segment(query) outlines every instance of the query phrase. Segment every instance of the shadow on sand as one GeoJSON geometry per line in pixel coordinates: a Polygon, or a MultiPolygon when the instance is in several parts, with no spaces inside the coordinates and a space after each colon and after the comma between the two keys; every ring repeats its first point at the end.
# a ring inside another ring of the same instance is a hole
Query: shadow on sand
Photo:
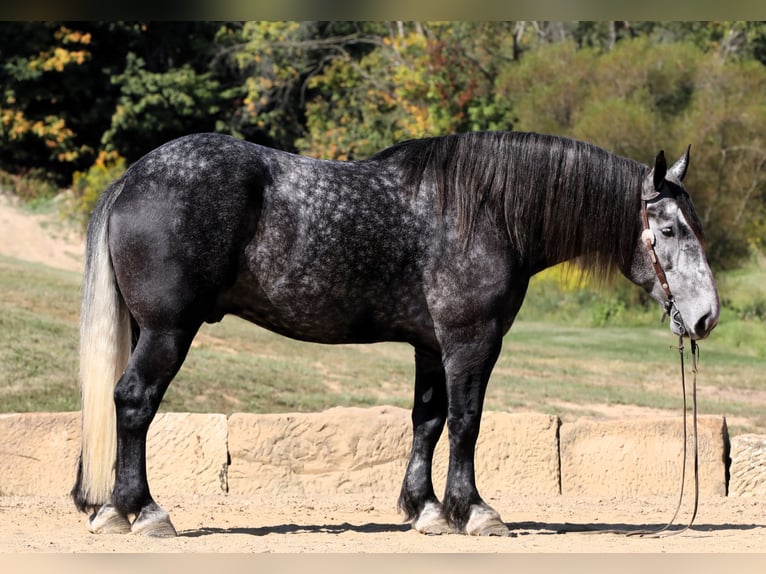
{"type": "MultiPolygon", "coordinates": [[[[315,534],[319,533],[339,535],[348,532],[375,534],[405,532],[412,529],[410,524],[375,523],[355,524],[345,522],[338,524],[310,525],[290,524],[255,527],[237,527],[229,528],[207,527],[179,532],[180,537],[195,538],[218,534],[242,534],[254,536],[266,536],[272,534],[315,534]]],[[[665,524],[627,524],[623,523],[607,524],[586,523],[582,524],[567,523],[521,522],[508,524],[512,536],[539,535],[557,535],[578,533],[591,534],[638,534],[645,531],[655,531],[663,528],[665,524]]],[[[766,527],[762,525],[752,524],[727,524],[695,524],[687,532],[692,533],[701,533],[731,530],[740,531],[766,527]]],[[[679,530],[681,526],[672,526],[669,531],[679,530]]]]}

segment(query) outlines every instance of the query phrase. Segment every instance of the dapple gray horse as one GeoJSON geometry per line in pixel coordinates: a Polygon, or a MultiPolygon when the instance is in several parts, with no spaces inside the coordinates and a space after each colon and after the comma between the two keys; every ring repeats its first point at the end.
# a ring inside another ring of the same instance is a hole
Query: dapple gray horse
{"type": "Polygon", "coordinates": [[[482,500],[475,484],[474,457],[486,387],[503,340],[522,304],[531,276],[546,268],[574,258],[597,277],[617,270],[650,293],[673,316],[672,331],[696,340],[706,337],[717,324],[720,307],[715,283],[702,247],[700,222],[682,184],[689,162],[688,152],[668,169],[662,152],[651,167],[576,140],[529,133],[472,133],[402,142],[364,161],[340,162],[314,160],[215,134],[193,135],[169,142],[144,156],[104,192],[89,222],[81,321],[82,451],[72,499],[80,510],[92,512],[88,525],[93,532],[136,532],[156,536],[176,535],[168,514],[152,499],[146,475],[146,434],[165,392],[181,365],[200,326],[232,313],[290,338],[329,344],[404,341],[415,347],[415,372],[412,447],[398,506],[418,531],[426,533],[508,534],[500,515],[482,500]],[[434,448],[447,423],[450,461],[445,491],[441,501],[434,492],[431,471],[434,448]],[[673,295],[657,280],[660,267],[673,295]]]}

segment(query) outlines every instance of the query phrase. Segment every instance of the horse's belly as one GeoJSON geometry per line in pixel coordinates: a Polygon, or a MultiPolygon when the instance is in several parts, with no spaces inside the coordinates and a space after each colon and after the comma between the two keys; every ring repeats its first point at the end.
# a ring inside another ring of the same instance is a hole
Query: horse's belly
{"type": "Polygon", "coordinates": [[[250,276],[239,280],[234,287],[220,298],[220,314],[234,314],[265,328],[295,339],[329,344],[356,343],[413,339],[417,333],[426,333],[432,330],[424,302],[417,301],[417,297],[399,297],[397,289],[388,290],[383,286],[369,285],[364,290],[353,284],[320,284],[305,276],[290,278],[281,277],[261,282],[250,276]]]}

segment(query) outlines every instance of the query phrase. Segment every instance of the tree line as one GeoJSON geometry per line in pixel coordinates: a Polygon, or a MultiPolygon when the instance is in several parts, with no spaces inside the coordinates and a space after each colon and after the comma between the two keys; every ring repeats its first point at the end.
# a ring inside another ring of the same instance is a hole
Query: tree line
{"type": "Polygon", "coordinates": [[[531,130],[576,137],[649,164],[660,148],[675,157],[692,143],[692,165],[687,182],[706,229],[709,257],[716,268],[736,267],[766,240],[766,22],[338,22],[334,21],[220,22],[0,22],[0,171],[21,190],[29,180],[74,188],[86,213],[110,178],[155,146],[188,132],[215,131],[295,152],[331,159],[360,159],[402,139],[473,130],[531,130]]]}

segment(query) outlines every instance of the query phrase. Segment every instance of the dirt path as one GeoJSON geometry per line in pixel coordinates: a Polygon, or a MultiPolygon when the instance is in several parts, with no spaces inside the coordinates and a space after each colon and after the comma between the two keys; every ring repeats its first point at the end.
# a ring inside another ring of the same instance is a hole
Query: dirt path
{"type": "Polygon", "coordinates": [[[19,207],[12,198],[0,192],[0,254],[71,271],[81,271],[83,267],[84,239],[54,214],[32,214],[19,207]]]}

